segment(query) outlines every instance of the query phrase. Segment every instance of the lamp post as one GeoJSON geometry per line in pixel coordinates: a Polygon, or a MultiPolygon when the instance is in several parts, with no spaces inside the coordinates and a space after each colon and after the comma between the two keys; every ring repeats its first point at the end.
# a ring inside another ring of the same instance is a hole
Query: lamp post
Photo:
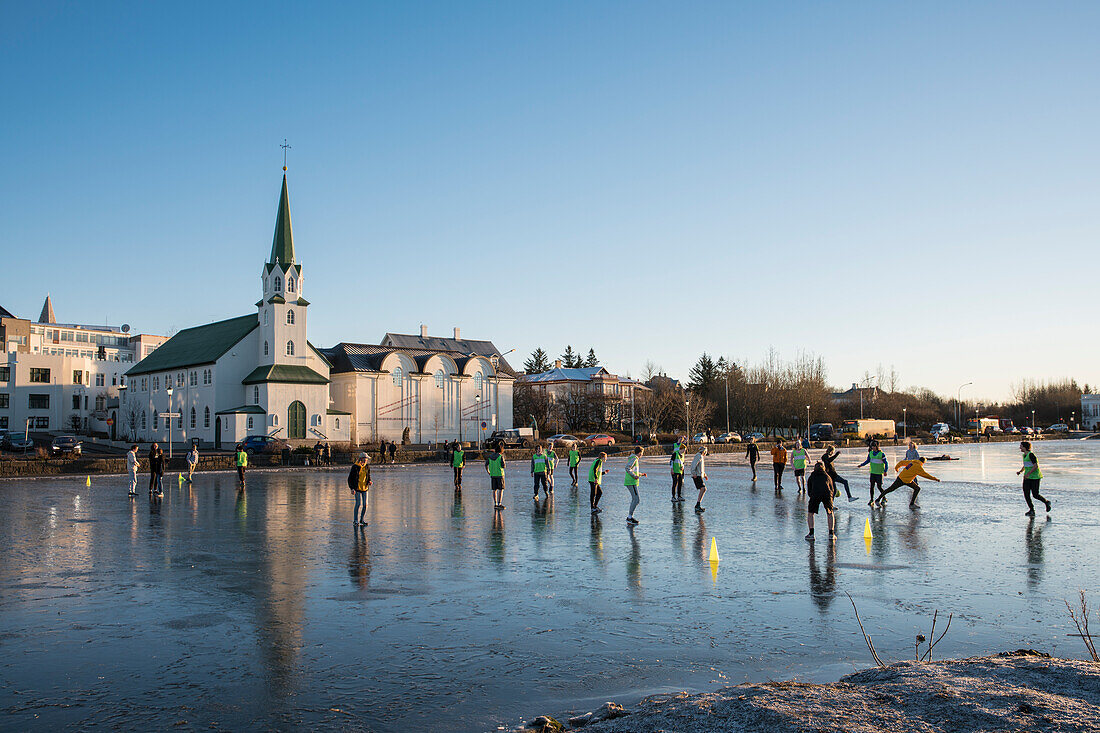
{"type": "Polygon", "coordinates": [[[808,442],[810,439],[810,406],[806,404],[807,424],[807,429],[806,438],[808,442]]]}
{"type": "Polygon", "coordinates": [[[730,431],[729,410],[728,378],[728,368],[727,370],[725,380],[725,391],[726,413],[726,431],[727,435],[730,431]]]}
{"type": "Polygon", "coordinates": [[[1034,433],[1035,427],[1035,412],[1036,412],[1033,408],[1031,411],[1031,425],[1033,433],[1034,433]]]}
{"type": "Polygon", "coordinates": [[[980,442],[980,436],[979,432],[980,426],[979,412],[979,408],[977,406],[975,409],[975,442],[980,442]]]}
{"type": "Polygon", "coordinates": [[[961,391],[964,387],[972,385],[974,382],[967,382],[959,387],[957,391],[956,410],[956,419],[957,427],[961,428],[962,411],[961,408],[961,391]]]}
{"type": "Polygon", "coordinates": [[[687,438],[690,443],[692,437],[690,429],[690,400],[685,400],[686,416],[686,426],[687,438]]]}
{"type": "Polygon", "coordinates": [[[478,442],[478,451],[481,452],[481,445],[482,433],[481,420],[480,407],[482,398],[480,394],[475,395],[475,399],[477,414],[478,442]]]}
{"type": "Polygon", "coordinates": [[[907,407],[903,407],[903,440],[907,440],[907,407]]]}
{"type": "Polygon", "coordinates": [[[631,436],[633,441],[635,438],[635,417],[634,404],[635,386],[633,383],[630,385],[631,407],[631,436]]]}
{"type": "Polygon", "coordinates": [[[166,389],[168,400],[168,412],[169,414],[167,418],[168,424],[168,445],[169,461],[172,457],[172,419],[171,415],[172,411],[172,402],[173,388],[169,385],[166,389]]]}
{"type": "Polygon", "coordinates": [[[1075,411],[1071,411],[1071,418],[1069,426],[1071,430],[1075,430],[1074,421],[1075,423],[1075,411]]]}

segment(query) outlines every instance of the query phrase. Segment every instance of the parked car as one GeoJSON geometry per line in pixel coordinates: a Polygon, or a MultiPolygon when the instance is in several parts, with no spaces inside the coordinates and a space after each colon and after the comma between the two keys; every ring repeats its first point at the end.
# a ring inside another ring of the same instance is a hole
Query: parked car
{"type": "Polygon", "coordinates": [[[286,441],[273,436],[263,435],[253,435],[246,437],[242,443],[243,448],[249,456],[258,454],[281,453],[284,447],[289,447],[286,441]]]}
{"type": "Polygon", "coordinates": [[[725,444],[732,443],[740,443],[742,440],[741,436],[735,432],[726,432],[717,436],[715,440],[716,443],[721,443],[725,444]]]}
{"type": "Polygon", "coordinates": [[[1033,435],[1034,433],[1033,428],[1025,426],[1020,429],[1021,434],[1026,435],[1033,435]]]}
{"type": "Polygon", "coordinates": [[[934,437],[946,437],[951,431],[951,427],[946,423],[941,422],[933,425],[930,430],[930,434],[934,437]]]}
{"type": "Polygon", "coordinates": [[[51,455],[60,456],[69,455],[76,456],[80,456],[82,452],[82,442],[75,436],[68,435],[66,436],[58,436],[52,441],[50,450],[51,455]]]}
{"type": "Polygon", "coordinates": [[[571,448],[581,445],[582,441],[573,435],[565,434],[556,434],[547,439],[549,446],[554,447],[571,448]]]}
{"type": "Polygon", "coordinates": [[[529,448],[534,446],[538,439],[538,436],[532,428],[513,428],[511,429],[493,431],[487,442],[491,445],[494,444],[502,448],[529,448]]]}
{"type": "Polygon", "coordinates": [[[1070,433],[1070,427],[1064,423],[1058,423],[1052,425],[1046,429],[1047,432],[1064,433],[1070,433]]]}
{"type": "Polygon", "coordinates": [[[705,432],[701,432],[696,434],[692,437],[690,442],[696,444],[706,444],[712,441],[710,438],[705,432]]]}
{"type": "Polygon", "coordinates": [[[615,445],[615,440],[612,436],[605,434],[595,434],[587,436],[584,440],[584,444],[588,446],[611,446],[615,445]]]}
{"type": "Polygon", "coordinates": [[[758,441],[762,441],[766,439],[766,436],[761,432],[752,432],[744,436],[744,440],[747,441],[754,439],[758,441]]]}
{"type": "Polygon", "coordinates": [[[1009,426],[1003,431],[1007,434],[1011,434],[1016,435],[1021,434],[1021,429],[1014,426],[1009,426]]]}
{"type": "Polygon", "coordinates": [[[808,432],[810,441],[830,441],[835,440],[838,436],[831,423],[818,423],[810,425],[808,432]]]}
{"type": "Polygon", "coordinates": [[[25,451],[33,449],[34,444],[26,432],[9,432],[4,436],[2,447],[5,449],[15,451],[25,451]]]}

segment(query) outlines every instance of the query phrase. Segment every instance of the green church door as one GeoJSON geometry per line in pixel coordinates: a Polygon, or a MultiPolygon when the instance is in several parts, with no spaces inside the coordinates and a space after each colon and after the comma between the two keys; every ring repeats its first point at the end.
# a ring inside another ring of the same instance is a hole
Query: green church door
{"type": "Polygon", "coordinates": [[[288,413],[288,439],[304,439],[306,436],[306,412],[304,404],[299,401],[295,401],[289,406],[288,413]]]}

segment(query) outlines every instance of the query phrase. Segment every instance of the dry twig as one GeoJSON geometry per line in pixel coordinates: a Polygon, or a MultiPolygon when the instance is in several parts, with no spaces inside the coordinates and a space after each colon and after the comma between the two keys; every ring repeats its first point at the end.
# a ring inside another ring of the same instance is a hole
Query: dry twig
{"type": "Polygon", "coordinates": [[[856,618],[869,650],[874,660],[879,667],[884,668],[887,667],[878,656],[873,644],[866,632],[858,613],[858,610],[854,601],[849,593],[845,592],[853,606],[856,618]]]}
{"type": "Polygon", "coordinates": [[[1068,601],[1065,601],[1069,614],[1083,639],[1093,662],[1100,662],[1100,656],[1098,656],[1097,651],[1089,630],[1088,621],[1089,610],[1084,590],[1080,590],[1080,617],[1068,601]]]}

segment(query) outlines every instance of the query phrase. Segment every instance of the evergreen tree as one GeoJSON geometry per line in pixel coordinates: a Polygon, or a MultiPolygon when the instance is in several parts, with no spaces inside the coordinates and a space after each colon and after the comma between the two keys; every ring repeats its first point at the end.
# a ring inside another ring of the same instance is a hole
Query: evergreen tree
{"type": "Polygon", "coordinates": [[[566,368],[577,368],[581,367],[583,363],[579,355],[574,352],[570,344],[561,356],[562,365],[566,368]]]}
{"type": "Polygon", "coordinates": [[[590,348],[587,356],[584,363],[584,367],[592,368],[600,366],[599,361],[594,351],[594,349],[590,348]]]}
{"type": "Polygon", "coordinates": [[[523,366],[526,373],[531,374],[541,373],[549,370],[551,366],[546,353],[541,347],[535,349],[532,353],[530,358],[524,362],[523,366]]]}
{"type": "Polygon", "coordinates": [[[718,366],[705,351],[696,363],[689,371],[688,389],[702,396],[708,396],[714,387],[724,376],[720,372],[718,366]]]}

